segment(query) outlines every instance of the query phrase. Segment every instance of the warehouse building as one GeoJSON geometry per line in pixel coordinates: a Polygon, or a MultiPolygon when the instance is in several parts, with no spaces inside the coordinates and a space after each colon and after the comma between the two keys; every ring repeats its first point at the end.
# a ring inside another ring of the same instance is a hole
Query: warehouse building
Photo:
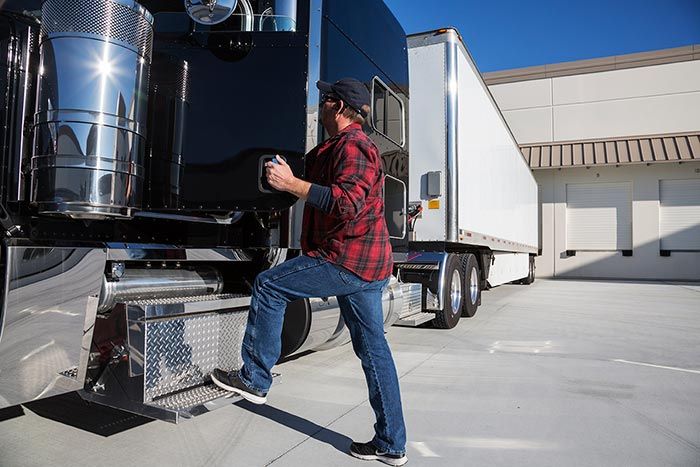
{"type": "Polygon", "coordinates": [[[658,51],[486,73],[484,78],[532,169],[539,186],[541,255],[537,262],[537,275],[543,277],[684,280],[700,280],[700,45],[658,51]]]}

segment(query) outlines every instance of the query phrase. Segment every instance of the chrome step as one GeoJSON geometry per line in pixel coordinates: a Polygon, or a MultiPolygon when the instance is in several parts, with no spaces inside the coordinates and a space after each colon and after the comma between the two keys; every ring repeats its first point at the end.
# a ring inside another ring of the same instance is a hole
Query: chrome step
{"type": "MultiPolygon", "coordinates": [[[[227,399],[241,397],[233,393],[222,389],[212,383],[196,387],[170,395],[164,396],[149,403],[149,405],[168,410],[176,411],[183,415],[192,412],[193,409],[199,406],[204,406],[218,399],[227,399]]],[[[231,403],[226,400],[226,404],[231,403]]]]}
{"type": "Polygon", "coordinates": [[[435,313],[419,312],[399,319],[394,325],[397,326],[411,327],[415,327],[422,324],[432,320],[435,318],[435,313]]]}

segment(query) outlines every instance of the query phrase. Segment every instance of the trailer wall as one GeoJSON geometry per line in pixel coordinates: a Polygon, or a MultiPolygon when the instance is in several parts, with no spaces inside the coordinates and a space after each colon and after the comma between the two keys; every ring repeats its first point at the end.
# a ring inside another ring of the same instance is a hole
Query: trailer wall
{"type": "MultiPolygon", "coordinates": [[[[536,247],[538,242],[537,184],[490,93],[484,84],[479,72],[460,40],[449,45],[458,48],[457,59],[458,129],[457,136],[458,155],[459,207],[458,225],[460,230],[482,234],[523,245],[536,247]]],[[[509,243],[503,250],[520,249],[509,243]]]]}
{"type": "Polygon", "coordinates": [[[412,201],[422,200],[424,211],[415,228],[415,241],[445,241],[487,246],[494,250],[537,253],[538,236],[537,185],[510,131],[457,32],[450,30],[442,33],[429,33],[409,37],[409,62],[411,93],[410,133],[411,143],[411,182],[409,196],[412,201]],[[438,196],[429,187],[429,173],[440,171],[438,196]]]}

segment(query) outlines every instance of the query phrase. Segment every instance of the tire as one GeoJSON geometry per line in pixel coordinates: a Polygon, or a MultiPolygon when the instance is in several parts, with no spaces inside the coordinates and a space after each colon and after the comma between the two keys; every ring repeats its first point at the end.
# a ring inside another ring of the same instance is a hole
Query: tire
{"type": "Polygon", "coordinates": [[[529,269],[528,276],[520,281],[522,285],[528,285],[532,284],[535,280],[535,257],[530,255],[529,260],[529,269]]]}
{"type": "Polygon", "coordinates": [[[443,306],[443,310],[436,312],[436,318],[432,321],[433,327],[441,329],[452,329],[458,324],[462,313],[464,301],[463,296],[464,272],[461,259],[458,255],[450,254],[445,266],[445,278],[446,282],[444,287],[442,299],[443,306]]]}
{"type": "Polygon", "coordinates": [[[463,301],[462,316],[467,317],[472,317],[476,314],[481,298],[481,287],[480,272],[478,262],[475,255],[471,254],[463,255],[463,260],[465,275],[463,290],[463,301]]]}

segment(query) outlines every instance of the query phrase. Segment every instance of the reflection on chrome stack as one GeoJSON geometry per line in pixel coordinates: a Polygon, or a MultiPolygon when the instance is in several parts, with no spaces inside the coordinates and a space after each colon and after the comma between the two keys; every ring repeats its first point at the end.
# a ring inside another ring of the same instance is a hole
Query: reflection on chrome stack
{"type": "Polygon", "coordinates": [[[41,58],[32,170],[32,202],[38,204],[40,213],[49,214],[56,213],[78,218],[130,217],[133,210],[141,207],[143,192],[146,120],[149,70],[153,42],[152,15],[137,3],[112,0],[93,0],[87,8],[85,1],[49,0],[43,4],[40,54],[41,58]]]}

